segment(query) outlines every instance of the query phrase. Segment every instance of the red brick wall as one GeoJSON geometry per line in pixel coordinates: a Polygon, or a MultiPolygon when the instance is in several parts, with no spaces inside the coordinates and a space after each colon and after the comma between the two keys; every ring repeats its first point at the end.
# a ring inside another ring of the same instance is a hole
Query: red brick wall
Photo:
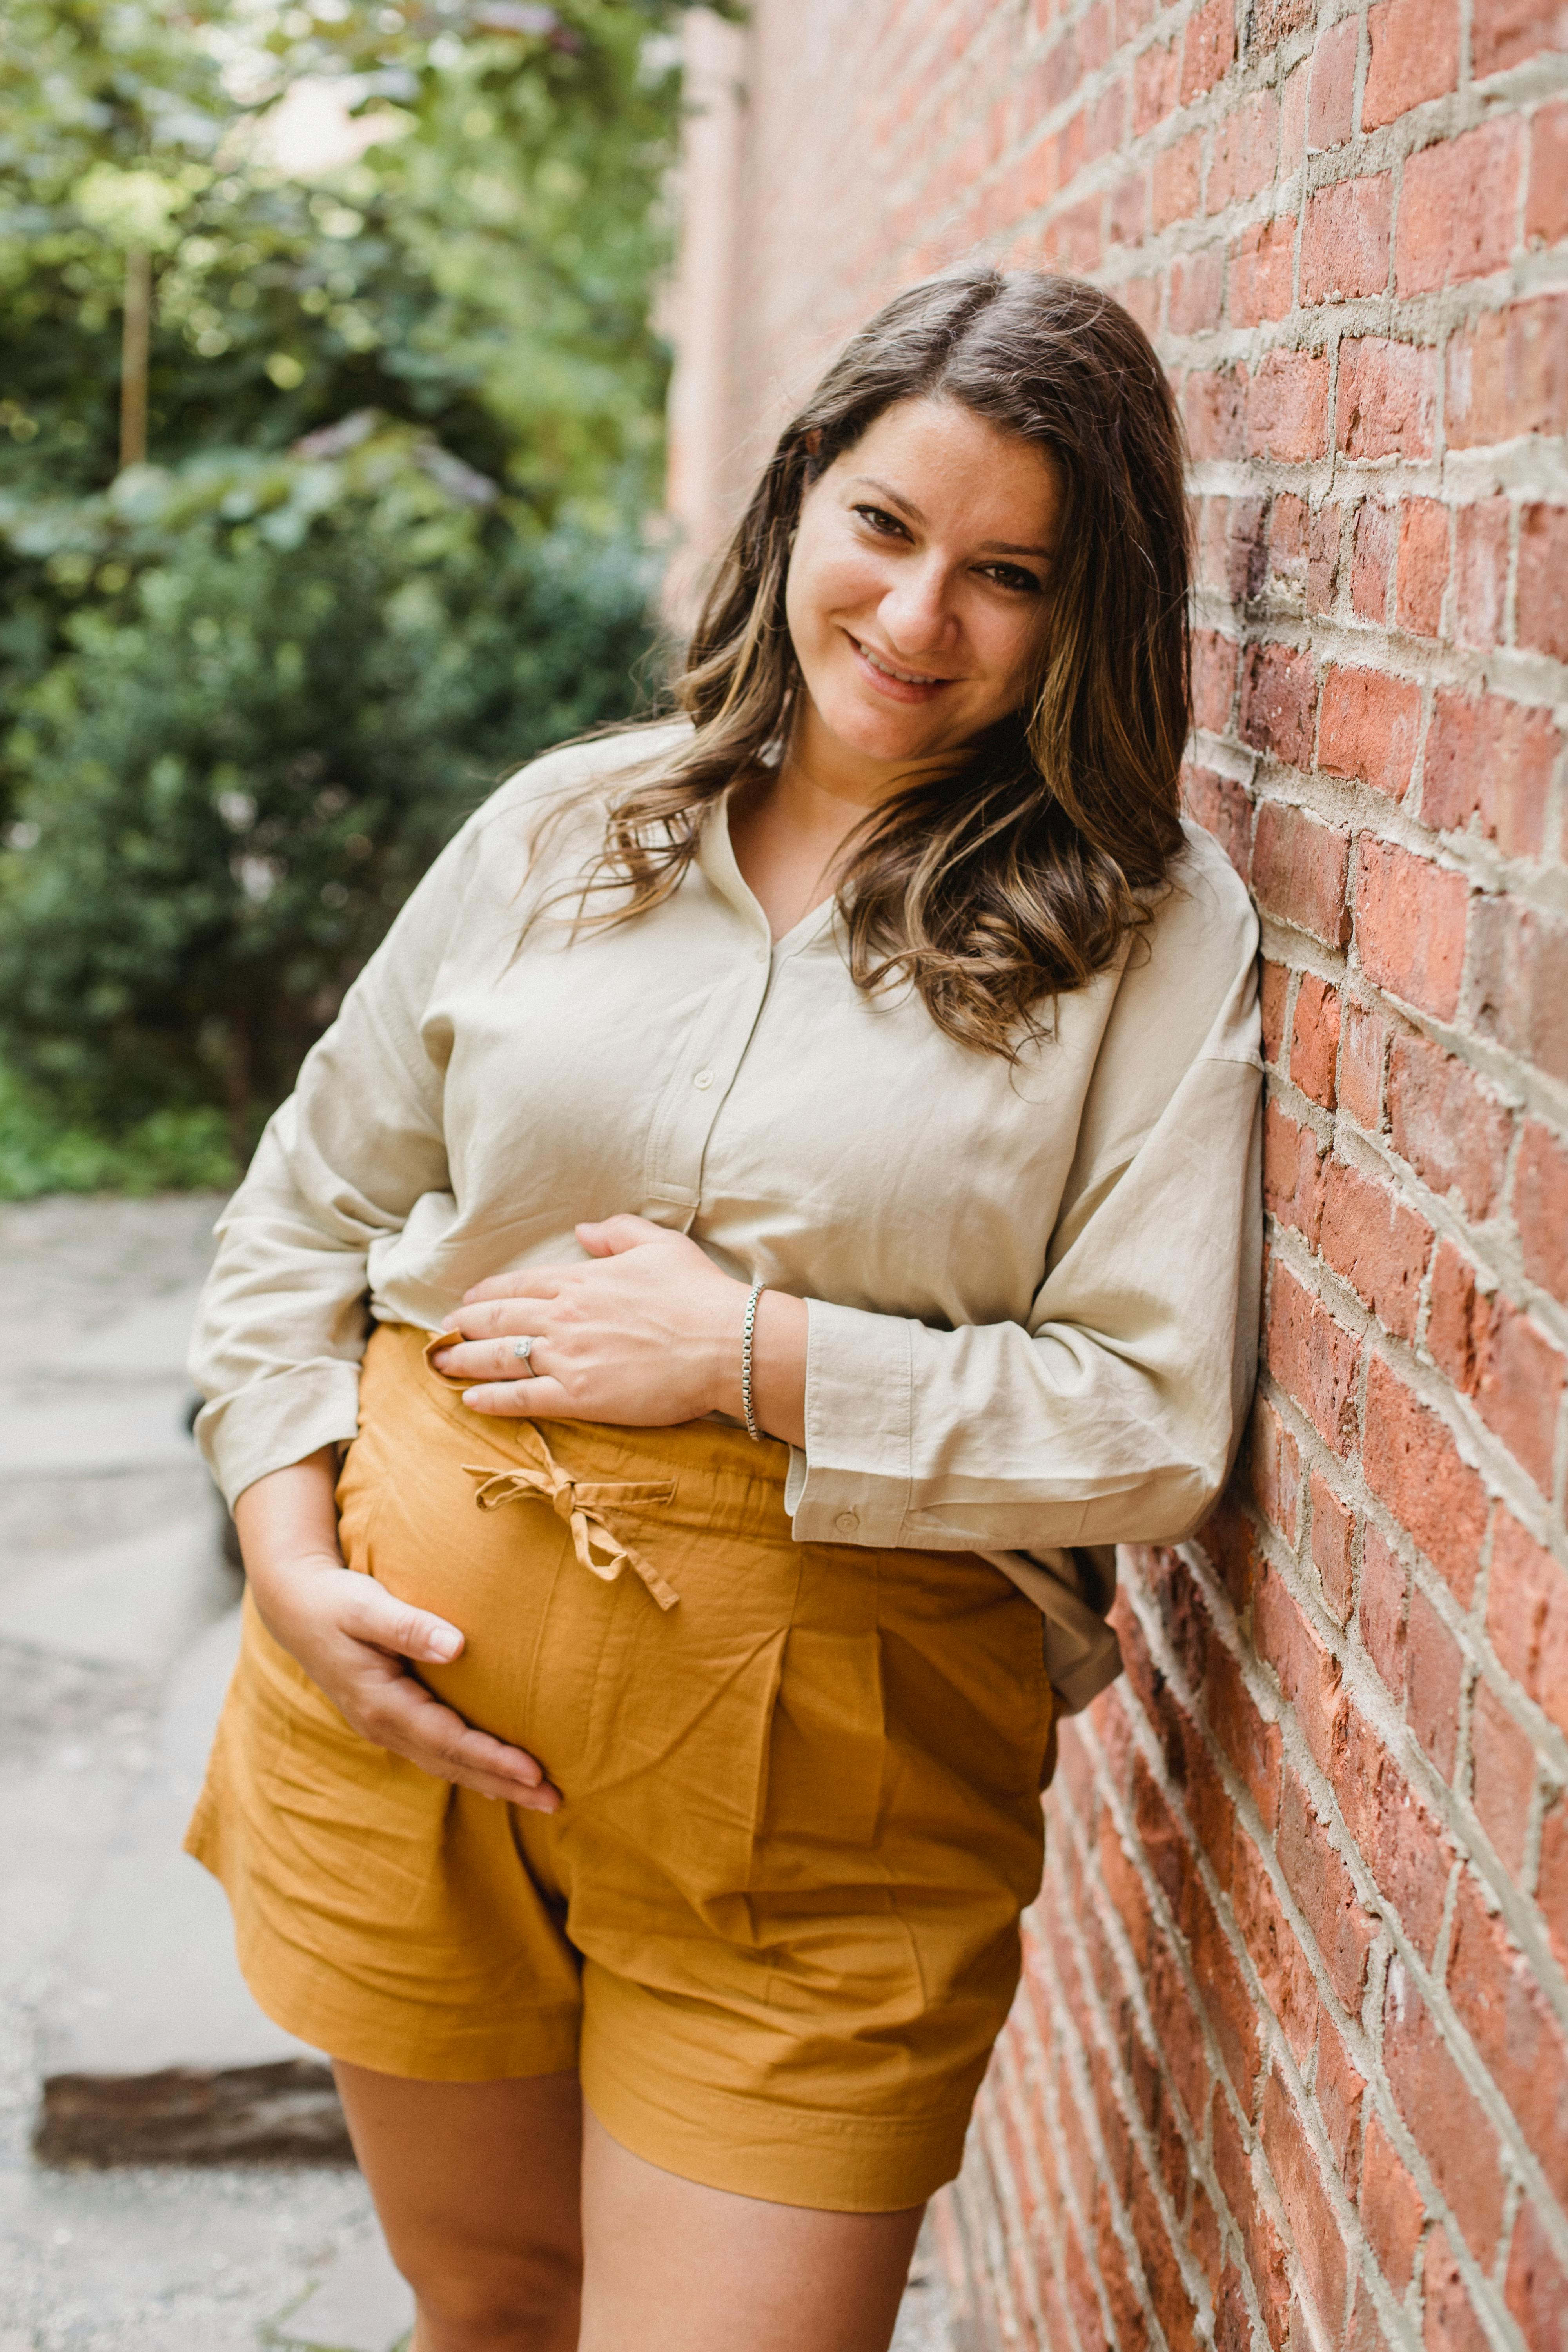
{"type": "Polygon", "coordinates": [[[732,494],[784,402],[886,289],[973,247],[1092,274],[1145,321],[1181,391],[1200,548],[1198,708],[1188,800],[1252,884],[1265,922],[1269,1244],[1263,1370],[1247,1453],[1229,1499],[1195,1545],[1124,1559],[1125,1679],[1066,1732],[1023,1988],[942,2221],[973,2346],[1404,2347],[1568,2347],[1568,914],[1563,761],[1568,687],[1568,6],[1545,0],[760,0],[741,46],[742,173],[725,319],[727,425],[707,455],[710,485],[732,494]]]}

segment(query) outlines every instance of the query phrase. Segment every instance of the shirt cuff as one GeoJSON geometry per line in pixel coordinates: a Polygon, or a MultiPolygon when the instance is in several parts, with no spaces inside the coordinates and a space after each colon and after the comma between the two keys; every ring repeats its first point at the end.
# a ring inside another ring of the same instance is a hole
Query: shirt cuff
{"type": "Polygon", "coordinates": [[[350,1441],[358,1433],[360,1367],[357,1362],[329,1362],[299,1367],[268,1377],[205,1406],[194,1425],[196,1442],[230,1508],[239,1495],[263,1475],[307,1458],[324,1445],[350,1441]]]}
{"type": "Polygon", "coordinates": [[[910,1503],[912,1470],[912,1385],[911,1326],[903,1318],[840,1307],[808,1298],[804,1478],[798,1475],[801,1455],[795,1454],[785,1492],[795,1541],[893,1548],[898,1545],[910,1503]]]}

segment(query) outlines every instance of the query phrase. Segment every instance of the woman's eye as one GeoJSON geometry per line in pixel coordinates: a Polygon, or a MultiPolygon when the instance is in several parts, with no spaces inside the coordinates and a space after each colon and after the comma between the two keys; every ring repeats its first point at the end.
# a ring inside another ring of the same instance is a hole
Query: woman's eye
{"type": "Polygon", "coordinates": [[[995,580],[998,584],[1008,590],[1031,594],[1040,593],[1043,584],[1037,576],[1018,567],[1004,564],[995,564],[984,568],[988,576],[995,580]]]}
{"type": "Polygon", "coordinates": [[[907,529],[898,519],[887,511],[869,505],[860,504],[851,509],[872,529],[881,535],[907,536],[907,529]]]}

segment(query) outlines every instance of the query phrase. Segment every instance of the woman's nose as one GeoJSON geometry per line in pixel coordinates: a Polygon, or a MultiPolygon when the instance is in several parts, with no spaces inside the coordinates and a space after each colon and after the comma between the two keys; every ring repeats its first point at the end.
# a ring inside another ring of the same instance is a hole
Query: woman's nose
{"type": "Polygon", "coordinates": [[[946,569],[938,563],[915,563],[901,572],[883,598],[879,616],[889,639],[889,650],[910,656],[932,654],[956,638],[957,624],[951,604],[946,569]]]}

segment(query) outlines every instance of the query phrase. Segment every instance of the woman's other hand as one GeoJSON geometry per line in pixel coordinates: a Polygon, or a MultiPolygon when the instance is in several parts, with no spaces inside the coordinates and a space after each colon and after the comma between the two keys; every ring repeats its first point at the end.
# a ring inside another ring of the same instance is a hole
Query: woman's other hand
{"type": "Polygon", "coordinates": [[[406,1663],[447,1664],[461,1654],[465,1636],[447,1621],[395,1599],[370,1577],[346,1569],[337,1544],[334,1452],[326,1447],[308,1459],[258,1480],[237,1499],[235,1516],[251,1591],[267,1629],[335,1706],[354,1732],[437,1778],[525,1808],[553,1811],[562,1801],[534,1758],[468,1725],[418,1682],[406,1663]]]}
{"type": "Polygon", "coordinates": [[[717,1409],[740,1415],[742,1352],[747,1287],[722,1273],[694,1242],[638,1216],[625,1214],[574,1229],[589,1263],[532,1269],[489,1278],[470,1289],[450,1325],[464,1339],[432,1358],[443,1374],[475,1383],[463,1399],[474,1410],[500,1415],[594,1420],[623,1426],[670,1426],[700,1418],[717,1409]],[[533,1342],[525,1363],[518,1356],[516,1342],[523,1337],[533,1342]]]}

